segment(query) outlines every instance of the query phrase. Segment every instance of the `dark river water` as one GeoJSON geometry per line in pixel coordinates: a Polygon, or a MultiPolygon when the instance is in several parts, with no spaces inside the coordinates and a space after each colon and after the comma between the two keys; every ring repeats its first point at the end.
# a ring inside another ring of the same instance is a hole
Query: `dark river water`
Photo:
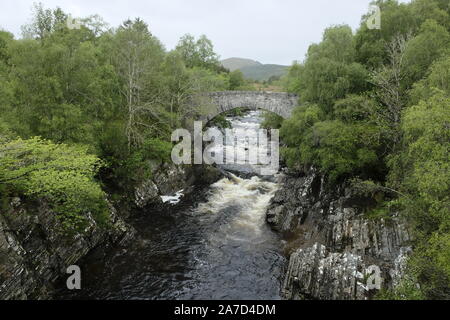
{"type": "MultiPolygon", "coordinates": [[[[277,184],[255,176],[247,179],[232,175],[206,188],[181,198],[179,204],[168,204],[162,209],[145,209],[135,215],[130,222],[138,232],[137,238],[125,246],[97,249],[80,263],[82,274],[82,289],[76,291],[60,290],[54,298],[73,299],[280,299],[280,284],[286,260],[282,255],[280,238],[265,224],[265,212],[270,200],[277,188],[277,184]]],[[[253,111],[243,116],[230,119],[237,136],[259,128],[260,112],[253,111]]],[[[242,170],[248,171],[248,166],[242,166],[242,170]]],[[[238,164],[233,169],[240,169],[238,164]]]]}

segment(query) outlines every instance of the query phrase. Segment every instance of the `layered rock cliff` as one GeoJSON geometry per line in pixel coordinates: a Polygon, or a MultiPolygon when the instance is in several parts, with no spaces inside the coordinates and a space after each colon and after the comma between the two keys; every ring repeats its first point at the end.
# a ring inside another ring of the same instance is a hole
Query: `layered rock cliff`
{"type": "Polygon", "coordinates": [[[185,188],[185,193],[189,193],[193,185],[206,185],[214,182],[221,178],[222,174],[219,170],[208,166],[200,166],[184,167],[166,164],[155,169],[151,179],[144,180],[135,190],[134,198],[123,196],[130,205],[121,206],[120,215],[111,204],[108,226],[99,226],[93,218],[89,216],[89,222],[84,230],[75,234],[66,234],[56,214],[52,212],[45,201],[33,201],[29,199],[12,198],[10,202],[2,205],[0,213],[0,300],[7,299],[51,299],[55,283],[65,275],[68,266],[75,264],[93,249],[99,246],[108,246],[119,245],[123,242],[131,240],[135,234],[135,230],[124,221],[132,212],[133,204],[138,207],[161,205],[161,196],[170,194],[185,188]]]}
{"type": "Polygon", "coordinates": [[[410,245],[411,235],[404,222],[394,215],[388,219],[369,219],[364,212],[377,203],[374,199],[357,194],[348,183],[332,186],[326,182],[325,178],[312,168],[306,173],[289,173],[281,177],[281,186],[272,200],[267,212],[267,221],[273,228],[281,233],[286,242],[286,250],[290,257],[282,291],[283,297],[287,299],[369,299],[381,288],[391,288],[397,284],[403,272],[407,255],[411,250],[410,245]]]}
{"type": "Polygon", "coordinates": [[[0,300],[7,299],[50,299],[54,284],[57,279],[66,274],[67,267],[74,264],[96,246],[116,243],[130,239],[133,235],[133,229],[124,223],[111,205],[109,227],[100,227],[90,216],[87,227],[82,231],[70,235],[63,231],[60,221],[55,213],[51,211],[46,203],[42,201],[24,201],[16,196],[7,206],[7,210],[2,210],[0,217],[0,300]]]}

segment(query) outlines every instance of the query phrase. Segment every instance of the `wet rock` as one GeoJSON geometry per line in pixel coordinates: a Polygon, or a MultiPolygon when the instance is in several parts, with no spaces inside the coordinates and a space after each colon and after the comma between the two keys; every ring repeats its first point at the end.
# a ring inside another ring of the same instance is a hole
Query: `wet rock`
{"type": "Polygon", "coordinates": [[[299,249],[292,254],[289,261],[289,265],[283,288],[283,296],[288,299],[303,299],[307,298],[322,299],[352,299],[364,297],[364,289],[358,285],[358,281],[357,276],[362,268],[362,261],[360,256],[348,252],[338,253],[330,253],[325,246],[317,243],[311,247],[299,249]]]}
{"type": "Polygon", "coordinates": [[[367,219],[363,213],[363,208],[372,206],[374,200],[356,195],[347,183],[330,186],[318,172],[312,169],[305,174],[287,174],[282,177],[281,186],[273,198],[266,213],[266,219],[273,229],[281,233],[288,243],[287,248],[290,254],[290,260],[282,292],[283,296],[288,299],[367,299],[372,297],[377,290],[368,288],[366,283],[370,268],[374,267],[380,270],[381,288],[391,288],[397,284],[403,273],[407,256],[410,251],[411,236],[406,224],[398,217],[394,216],[388,219],[367,219]]]}
{"type": "Polygon", "coordinates": [[[160,197],[158,188],[155,183],[151,180],[150,179],[145,181],[139,186],[135,189],[135,204],[140,208],[142,208],[151,203],[160,203],[162,202],[160,197]]]}
{"type": "Polygon", "coordinates": [[[225,176],[221,170],[215,167],[207,165],[202,165],[182,166],[166,163],[154,170],[152,179],[144,180],[135,190],[135,197],[134,202],[137,207],[142,208],[148,205],[155,205],[162,204],[161,196],[167,196],[172,195],[180,190],[184,189],[184,194],[186,194],[193,190],[192,186],[207,186],[219,180],[225,176]]]}
{"type": "Polygon", "coordinates": [[[186,184],[186,173],[183,167],[172,164],[165,163],[153,174],[152,180],[157,187],[160,195],[167,195],[175,192],[179,190],[184,188],[186,184]]]}
{"type": "Polygon", "coordinates": [[[63,232],[61,223],[56,214],[49,209],[45,202],[39,201],[32,205],[23,203],[17,198],[13,198],[8,209],[0,213],[0,299],[46,299],[51,298],[54,284],[58,278],[65,276],[67,267],[74,264],[95,247],[107,243],[118,243],[130,240],[134,235],[134,229],[124,223],[112,206],[110,206],[110,227],[100,227],[92,217],[88,217],[88,226],[81,232],[69,235],[63,232]]]}
{"type": "Polygon", "coordinates": [[[154,168],[152,178],[143,180],[134,190],[134,203],[138,208],[142,208],[148,205],[162,204],[161,196],[171,195],[187,186],[186,180],[186,172],[183,166],[179,166],[170,163],[166,163],[154,168]]]}
{"type": "Polygon", "coordinates": [[[186,168],[187,184],[190,185],[194,185],[202,187],[211,185],[224,177],[229,173],[216,167],[211,165],[193,165],[186,168]]]}

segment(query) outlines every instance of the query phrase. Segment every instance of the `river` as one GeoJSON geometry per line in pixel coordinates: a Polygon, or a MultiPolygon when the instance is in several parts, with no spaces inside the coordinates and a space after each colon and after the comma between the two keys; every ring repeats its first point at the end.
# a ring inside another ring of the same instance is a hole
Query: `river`
{"type": "MultiPolygon", "coordinates": [[[[265,223],[265,212],[271,198],[278,187],[276,182],[254,176],[250,178],[242,178],[232,174],[227,178],[223,178],[206,189],[182,197],[178,204],[175,197],[171,198],[173,203],[157,210],[147,209],[133,217],[130,222],[138,232],[138,239],[125,246],[98,249],[83,260],[80,266],[82,271],[82,289],[74,292],[59,291],[56,298],[75,299],[280,299],[280,287],[285,264],[280,239],[265,223]]],[[[261,121],[261,112],[251,111],[242,116],[229,118],[237,138],[238,148],[245,149],[244,140],[238,138],[252,130],[257,130],[261,121]]],[[[249,171],[249,165],[236,165],[231,169],[249,171]]]]}

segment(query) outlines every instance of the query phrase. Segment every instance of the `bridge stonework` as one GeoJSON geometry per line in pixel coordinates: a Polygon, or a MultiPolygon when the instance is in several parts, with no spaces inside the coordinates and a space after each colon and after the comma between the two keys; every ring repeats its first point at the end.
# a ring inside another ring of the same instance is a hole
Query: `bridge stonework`
{"type": "Polygon", "coordinates": [[[212,106],[215,110],[208,117],[209,120],[221,113],[237,108],[261,109],[267,110],[275,113],[284,118],[289,118],[293,110],[297,105],[298,101],[298,95],[281,92],[249,91],[225,91],[223,92],[214,92],[208,93],[208,97],[212,106]]]}

